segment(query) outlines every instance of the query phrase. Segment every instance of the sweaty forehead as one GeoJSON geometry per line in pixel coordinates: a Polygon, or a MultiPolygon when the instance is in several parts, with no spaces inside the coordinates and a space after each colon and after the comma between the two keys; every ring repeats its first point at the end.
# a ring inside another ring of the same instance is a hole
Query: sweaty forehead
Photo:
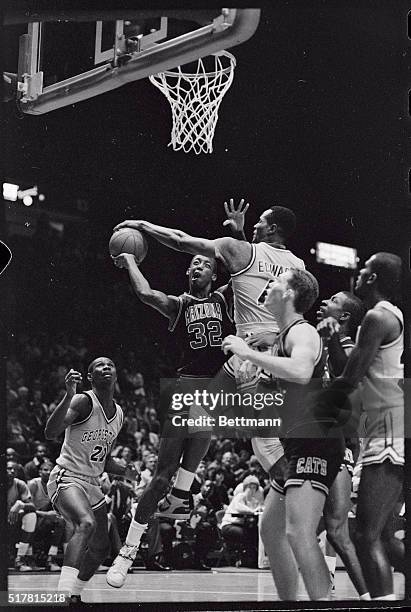
{"type": "Polygon", "coordinates": [[[108,364],[114,367],[114,364],[112,360],[108,358],[102,357],[98,357],[100,358],[96,358],[90,365],[90,371],[92,370],[99,365],[103,365],[108,364]]]}
{"type": "Polygon", "coordinates": [[[191,265],[194,262],[199,261],[213,263],[214,261],[213,259],[203,255],[197,254],[196,256],[195,254],[191,261],[191,265]]]}

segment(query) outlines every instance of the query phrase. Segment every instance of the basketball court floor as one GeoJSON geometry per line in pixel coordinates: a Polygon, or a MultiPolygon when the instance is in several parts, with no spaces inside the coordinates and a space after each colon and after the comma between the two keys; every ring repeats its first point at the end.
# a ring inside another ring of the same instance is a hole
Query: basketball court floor
{"type": "MultiPolygon", "coordinates": [[[[215,605],[219,602],[268,602],[279,601],[270,571],[244,568],[223,567],[207,572],[185,570],[181,571],[162,572],[148,571],[143,569],[129,575],[125,586],[119,590],[108,586],[105,580],[105,572],[99,572],[92,579],[82,595],[83,601],[87,603],[150,603],[155,602],[167,604],[187,602],[209,602],[215,605]]],[[[10,575],[9,580],[9,592],[27,591],[36,592],[50,592],[57,588],[58,574],[42,572],[22,575],[10,575]]],[[[344,600],[358,600],[358,596],[345,571],[337,570],[335,580],[335,592],[332,597],[333,601],[344,600]]],[[[404,599],[404,578],[402,574],[394,573],[395,592],[399,600],[404,599]]],[[[308,600],[302,582],[299,592],[299,600],[308,600]]]]}

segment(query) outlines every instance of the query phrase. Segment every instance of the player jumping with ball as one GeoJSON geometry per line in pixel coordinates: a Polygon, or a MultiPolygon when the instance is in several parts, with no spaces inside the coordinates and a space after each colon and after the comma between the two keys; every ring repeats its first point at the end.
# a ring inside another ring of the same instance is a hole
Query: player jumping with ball
{"type": "MultiPolygon", "coordinates": [[[[155,513],[158,503],[167,492],[173,475],[178,470],[173,489],[160,505],[161,516],[178,519],[188,518],[190,512],[190,489],[198,466],[208,450],[211,436],[211,428],[200,435],[190,435],[186,427],[176,427],[174,416],[187,416],[189,408],[175,409],[171,397],[191,394],[206,389],[211,378],[219,371],[225,360],[221,347],[222,339],[233,329],[228,301],[232,290],[226,286],[212,292],[211,287],[216,278],[216,262],[214,258],[195,254],[188,269],[189,291],[177,297],[152,289],[137,265],[133,255],[123,253],[114,259],[115,266],[127,269],[134,292],[141,301],[157,310],[169,320],[169,330],[178,336],[178,345],[183,347],[183,353],[178,371],[178,378],[172,386],[171,392],[164,393],[165,398],[167,417],[162,431],[156,473],[144,492],[138,504],[124,544],[106,576],[108,584],[114,587],[121,587],[136,556],[142,535],[146,529],[148,521],[155,513]]],[[[205,568],[203,560],[199,559],[199,563],[205,568]]]]}

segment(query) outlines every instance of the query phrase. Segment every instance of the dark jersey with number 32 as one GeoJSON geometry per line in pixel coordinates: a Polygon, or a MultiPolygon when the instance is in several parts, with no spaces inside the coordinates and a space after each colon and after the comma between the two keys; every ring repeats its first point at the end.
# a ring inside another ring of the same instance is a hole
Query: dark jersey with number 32
{"type": "Polygon", "coordinates": [[[225,295],[219,291],[214,291],[207,297],[201,299],[187,293],[179,295],[179,308],[175,319],[168,328],[176,335],[178,346],[183,350],[178,369],[178,374],[184,376],[213,377],[222,366],[226,359],[221,347],[222,339],[233,332],[233,325],[225,295]]]}

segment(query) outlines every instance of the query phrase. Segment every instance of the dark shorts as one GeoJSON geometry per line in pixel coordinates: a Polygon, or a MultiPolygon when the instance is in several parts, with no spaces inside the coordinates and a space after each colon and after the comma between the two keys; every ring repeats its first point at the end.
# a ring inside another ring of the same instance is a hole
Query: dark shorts
{"type": "Polygon", "coordinates": [[[183,376],[173,379],[163,379],[161,383],[160,404],[160,412],[163,416],[162,423],[161,438],[179,438],[198,437],[202,438],[211,436],[212,428],[209,417],[211,412],[202,400],[202,395],[207,389],[212,379],[208,377],[183,376]]]}
{"type": "Polygon", "coordinates": [[[342,438],[326,439],[290,438],[283,441],[285,455],[277,463],[273,471],[271,485],[275,491],[281,494],[285,494],[288,487],[303,485],[305,481],[310,481],[313,488],[320,490],[327,495],[338,473],[344,457],[345,446],[342,438]]]}

